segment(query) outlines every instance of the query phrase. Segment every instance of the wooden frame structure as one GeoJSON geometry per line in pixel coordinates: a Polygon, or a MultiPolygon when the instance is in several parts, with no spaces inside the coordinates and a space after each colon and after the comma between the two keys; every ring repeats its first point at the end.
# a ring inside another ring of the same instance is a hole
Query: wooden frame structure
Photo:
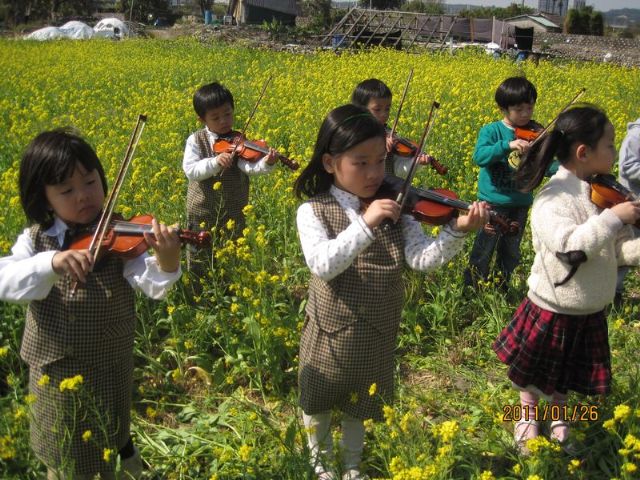
{"type": "Polygon", "coordinates": [[[363,47],[379,45],[395,48],[409,48],[415,44],[435,44],[441,48],[445,45],[457,18],[453,15],[432,15],[420,13],[409,12],[352,8],[333,28],[324,38],[322,42],[324,46],[343,47],[363,47]]]}

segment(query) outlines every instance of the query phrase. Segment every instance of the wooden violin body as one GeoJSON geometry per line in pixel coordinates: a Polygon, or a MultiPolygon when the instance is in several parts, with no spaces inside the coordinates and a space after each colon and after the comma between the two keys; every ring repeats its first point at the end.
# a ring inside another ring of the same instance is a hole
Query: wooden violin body
{"type": "MultiPolygon", "coordinates": [[[[249,141],[239,132],[232,132],[231,138],[219,138],[213,145],[213,149],[216,154],[225,153],[231,153],[249,162],[255,163],[269,153],[269,148],[266,142],[262,140],[249,141]]],[[[297,170],[300,167],[298,163],[276,152],[276,158],[293,171],[297,170]]]]}
{"type": "MultiPolygon", "coordinates": [[[[472,204],[459,200],[457,195],[453,191],[446,189],[422,189],[412,186],[409,190],[403,213],[410,214],[418,221],[434,225],[442,225],[447,223],[456,215],[459,210],[468,211],[472,204]]],[[[507,220],[495,211],[490,210],[490,228],[484,227],[491,233],[499,232],[505,235],[513,235],[518,232],[519,226],[517,222],[507,220]]],[[[391,175],[387,175],[374,198],[388,198],[395,199],[404,183],[404,179],[391,175]]]]}
{"type": "MultiPolygon", "coordinates": [[[[419,145],[408,139],[393,134],[393,147],[392,151],[393,153],[402,157],[414,157],[419,145]]],[[[436,159],[432,156],[428,154],[429,160],[429,164],[439,175],[445,175],[448,171],[448,167],[443,165],[436,159]]]]}
{"type": "MultiPolygon", "coordinates": [[[[113,220],[103,239],[100,252],[115,254],[126,259],[135,258],[150,249],[143,236],[145,232],[152,233],[151,224],[154,217],[150,215],[133,216],[128,222],[120,219],[113,220]]],[[[211,243],[211,234],[206,231],[200,231],[178,230],[178,235],[183,243],[191,244],[200,248],[209,247],[211,243]]],[[[94,228],[90,227],[79,231],[76,237],[69,246],[70,249],[89,249],[94,233],[94,228]]]]}
{"type": "Polygon", "coordinates": [[[515,135],[516,139],[521,139],[532,142],[537,139],[544,130],[544,127],[535,121],[531,120],[526,127],[515,127],[515,135]]]}
{"type": "MultiPolygon", "coordinates": [[[[591,199],[594,204],[601,208],[610,208],[620,203],[639,200],[635,194],[617,181],[613,175],[609,174],[595,174],[586,179],[591,184],[591,199]]],[[[640,220],[633,225],[640,229],[640,220]]]]}

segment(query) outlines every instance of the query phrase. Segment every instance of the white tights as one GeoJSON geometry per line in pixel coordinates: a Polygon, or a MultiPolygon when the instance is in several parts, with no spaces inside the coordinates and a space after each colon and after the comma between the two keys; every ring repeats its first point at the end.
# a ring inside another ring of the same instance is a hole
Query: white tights
{"type": "MultiPolygon", "coordinates": [[[[303,420],[307,435],[308,445],[311,455],[311,463],[317,474],[331,470],[330,466],[333,461],[333,452],[332,437],[330,432],[331,412],[324,412],[319,414],[309,415],[303,413],[303,420]]],[[[353,469],[359,470],[364,443],[365,428],[363,421],[343,413],[341,446],[343,466],[344,470],[353,469]]]]}

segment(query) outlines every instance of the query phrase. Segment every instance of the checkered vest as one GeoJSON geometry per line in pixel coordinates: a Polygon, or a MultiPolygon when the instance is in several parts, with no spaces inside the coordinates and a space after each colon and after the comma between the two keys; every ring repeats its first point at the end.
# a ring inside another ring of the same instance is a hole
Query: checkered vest
{"type": "MultiPolygon", "coordinates": [[[[76,358],[96,367],[103,368],[121,360],[123,356],[132,354],[135,330],[135,291],[123,276],[123,260],[114,256],[108,256],[88,275],[86,285],[79,284],[73,298],[70,294],[73,283],[68,275],[62,276],[54,285],[46,299],[33,301],[29,304],[20,355],[30,366],[39,367],[65,357],[76,358]]],[[[29,229],[35,252],[59,250],[57,239],[46,234],[40,225],[35,225],[29,229]]]]}
{"type": "MultiPolygon", "coordinates": [[[[237,162],[232,167],[222,170],[219,174],[200,181],[190,181],[188,186],[187,201],[187,215],[190,229],[200,229],[199,225],[204,222],[204,228],[209,229],[216,226],[221,227],[225,226],[229,219],[233,219],[235,223],[234,236],[239,236],[245,225],[243,209],[248,203],[249,195],[249,177],[237,167],[237,162]],[[216,182],[221,182],[221,188],[217,190],[212,189],[216,182]]],[[[201,158],[211,158],[214,154],[206,130],[202,129],[195,132],[195,138],[201,153],[201,158]]]]}
{"type": "MultiPolygon", "coordinates": [[[[404,260],[404,244],[400,223],[396,223],[387,230],[379,227],[374,228],[375,240],[370,246],[357,256],[353,263],[343,272],[328,282],[312,274],[309,284],[309,296],[306,312],[310,319],[316,322],[326,332],[335,332],[357,321],[365,321],[382,334],[396,335],[404,300],[403,268],[404,260]]],[[[342,207],[330,193],[323,193],[309,200],[315,214],[325,227],[330,239],[336,238],[338,234],[345,230],[351,223],[342,207]]]]}

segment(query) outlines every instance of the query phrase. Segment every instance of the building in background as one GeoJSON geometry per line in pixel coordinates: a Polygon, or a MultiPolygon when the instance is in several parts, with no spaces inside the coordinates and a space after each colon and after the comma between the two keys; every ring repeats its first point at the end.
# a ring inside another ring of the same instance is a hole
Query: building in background
{"type": "Polygon", "coordinates": [[[569,0],[539,0],[538,5],[538,9],[540,13],[543,13],[560,16],[561,17],[565,16],[568,10],[569,4],[569,0]]]}

